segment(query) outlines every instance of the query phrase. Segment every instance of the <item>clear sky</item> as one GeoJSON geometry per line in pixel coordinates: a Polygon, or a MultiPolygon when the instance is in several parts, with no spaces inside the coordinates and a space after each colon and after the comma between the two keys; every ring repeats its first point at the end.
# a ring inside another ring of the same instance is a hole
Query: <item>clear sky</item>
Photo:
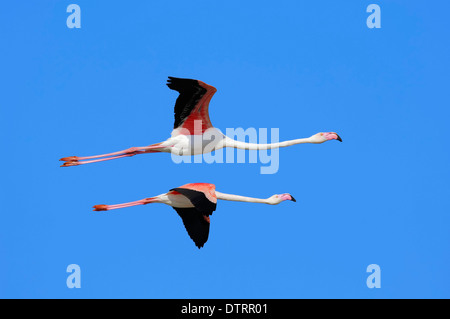
{"type": "Polygon", "coordinates": [[[0,297],[114,298],[119,297],[172,298],[383,298],[450,297],[449,117],[449,2],[399,1],[192,1],[45,1],[9,1],[2,3],[0,13],[0,134],[1,138],[0,297]],[[279,150],[279,172],[271,175],[260,175],[261,163],[219,164],[174,164],[169,154],[151,154],[78,167],[60,168],[58,159],[64,156],[100,154],[159,142],[168,138],[173,124],[173,107],[177,94],[165,86],[167,76],[194,78],[215,86],[218,90],[210,105],[211,120],[217,128],[278,128],[281,140],[305,137],[321,131],[337,131],[345,142],[330,142],[320,145],[299,145],[279,150]],[[210,239],[200,251],[193,245],[174,209],[164,205],[149,205],[102,213],[91,212],[92,205],[121,203],[164,193],[172,188],[191,182],[213,182],[221,192],[260,197],[289,191],[298,200],[274,206],[221,201],[211,218],[210,239]],[[381,29],[368,29],[366,7],[373,2],[381,6],[381,29]],[[68,29],[66,7],[73,2],[81,7],[81,29],[68,29]],[[68,289],[66,266],[77,263],[81,269],[81,289],[68,289]],[[381,289],[368,289],[366,266],[377,263],[381,269],[381,289]]]}

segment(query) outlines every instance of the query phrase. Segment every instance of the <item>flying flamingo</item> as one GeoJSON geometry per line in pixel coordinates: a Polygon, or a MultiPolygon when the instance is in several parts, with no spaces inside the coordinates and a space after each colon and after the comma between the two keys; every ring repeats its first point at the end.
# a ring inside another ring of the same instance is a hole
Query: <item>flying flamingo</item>
{"type": "Polygon", "coordinates": [[[337,140],[343,142],[338,134],[334,132],[318,133],[308,138],[304,138],[269,144],[260,144],[248,143],[237,141],[227,137],[219,130],[213,127],[210,120],[208,111],[209,103],[212,97],[217,90],[212,86],[198,80],[169,77],[167,85],[170,89],[180,92],[175,104],[175,119],[174,128],[169,139],[163,142],[141,147],[132,147],[128,149],[112,153],[94,156],[82,157],[73,156],[60,159],[60,161],[64,161],[62,167],[73,166],[133,156],[138,154],[162,152],[171,153],[177,155],[197,155],[227,147],[230,147],[247,150],[264,150],[306,143],[320,144],[330,140],[337,140]],[[207,145],[209,150],[204,150],[207,145]]]}
{"type": "Polygon", "coordinates": [[[276,205],[286,200],[296,201],[293,196],[287,193],[272,196],[266,199],[261,199],[221,193],[215,190],[215,185],[206,183],[193,183],[184,185],[180,187],[171,189],[169,192],[156,196],[122,204],[112,205],[94,205],[94,211],[105,211],[122,208],[153,203],[162,203],[173,207],[181,218],[188,234],[198,248],[202,248],[208,239],[210,224],[210,216],[216,209],[217,199],[223,200],[245,202],[270,204],[271,205],[276,205]]]}

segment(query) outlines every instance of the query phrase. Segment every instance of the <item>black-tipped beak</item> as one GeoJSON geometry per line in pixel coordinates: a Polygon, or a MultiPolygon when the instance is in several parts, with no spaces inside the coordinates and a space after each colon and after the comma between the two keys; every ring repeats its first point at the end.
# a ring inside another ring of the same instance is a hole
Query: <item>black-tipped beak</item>
{"type": "Polygon", "coordinates": [[[291,201],[296,202],[296,199],[291,195],[290,194],[291,198],[291,201]]]}
{"type": "Polygon", "coordinates": [[[342,142],[342,141],[341,137],[337,134],[336,133],[337,137],[337,140],[341,142],[342,142]]]}

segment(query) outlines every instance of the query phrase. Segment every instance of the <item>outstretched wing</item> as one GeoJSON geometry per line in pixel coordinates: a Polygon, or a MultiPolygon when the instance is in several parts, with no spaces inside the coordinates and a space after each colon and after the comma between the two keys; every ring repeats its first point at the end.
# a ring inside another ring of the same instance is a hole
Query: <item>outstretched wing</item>
{"type": "Polygon", "coordinates": [[[172,77],[169,77],[167,85],[170,89],[177,91],[180,93],[176,101],[174,110],[175,116],[174,129],[180,128],[179,134],[188,135],[201,135],[209,128],[213,127],[210,120],[208,110],[210,101],[212,97],[217,90],[213,87],[201,81],[190,79],[184,79],[172,77]]]}
{"type": "Polygon", "coordinates": [[[195,244],[199,249],[204,246],[209,237],[210,221],[209,217],[205,215],[201,212],[194,208],[178,208],[174,207],[178,214],[181,218],[188,234],[195,244]]]}
{"type": "Polygon", "coordinates": [[[216,210],[217,199],[215,193],[215,185],[204,183],[196,183],[192,184],[187,184],[180,187],[171,189],[170,192],[176,192],[188,198],[194,207],[195,208],[179,208],[173,207],[182,219],[184,225],[190,237],[194,242],[198,248],[201,248],[208,239],[210,224],[210,220],[209,216],[216,210]]]}
{"type": "Polygon", "coordinates": [[[212,214],[216,210],[217,200],[214,189],[215,189],[214,185],[210,184],[204,184],[199,183],[195,184],[187,184],[183,186],[176,188],[171,189],[170,191],[175,191],[187,197],[197,210],[208,216],[212,214]],[[191,187],[196,187],[197,189],[201,189],[201,191],[193,189],[191,187]]]}

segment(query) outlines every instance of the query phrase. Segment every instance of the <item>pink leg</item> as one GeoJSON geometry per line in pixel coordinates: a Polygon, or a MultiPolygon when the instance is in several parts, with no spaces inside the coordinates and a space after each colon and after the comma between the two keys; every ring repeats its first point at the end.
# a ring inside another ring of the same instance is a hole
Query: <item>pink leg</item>
{"type": "MultiPolygon", "coordinates": [[[[93,159],[107,157],[118,155],[128,154],[146,149],[147,147],[133,147],[128,149],[116,152],[92,156],[81,157],[73,156],[61,158],[60,161],[75,161],[93,159]]],[[[154,147],[152,146],[154,145],[150,146],[148,147],[154,147]]]]}
{"type": "Polygon", "coordinates": [[[97,205],[93,206],[95,212],[96,211],[106,211],[116,209],[123,208],[140,205],[145,205],[147,204],[156,202],[156,197],[150,197],[152,198],[148,198],[132,202],[125,203],[121,204],[111,205],[97,205]]]}
{"type": "Polygon", "coordinates": [[[162,147],[158,146],[162,143],[157,143],[159,144],[155,144],[145,147],[133,147],[126,150],[116,152],[112,153],[93,156],[83,157],[76,157],[76,156],[61,158],[60,161],[66,161],[61,167],[75,166],[83,164],[93,163],[98,162],[120,158],[129,157],[139,154],[161,152],[162,147]],[[91,159],[97,159],[95,160],[89,160],[91,159]]]}
{"type": "Polygon", "coordinates": [[[126,154],[128,155],[123,155],[106,158],[99,159],[95,160],[85,161],[77,162],[79,161],[68,161],[64,163],[64,164],[60,166],[63,167],[75,166],[92,163],[106,161],[121,158],[126,157],[130,157],[135,155],[137,154],[126,154]]]}

